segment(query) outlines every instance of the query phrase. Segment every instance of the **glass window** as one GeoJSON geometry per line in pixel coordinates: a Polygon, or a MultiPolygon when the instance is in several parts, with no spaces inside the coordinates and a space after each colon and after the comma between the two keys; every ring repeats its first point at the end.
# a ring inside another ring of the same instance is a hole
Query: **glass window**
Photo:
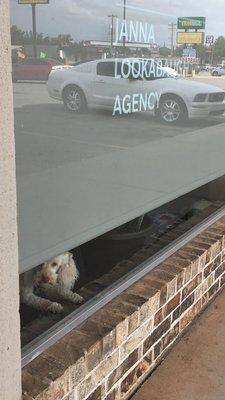
{"type": "Polygon", "coordinates": [[[76,2],[62,3],[56,7],[54,3],[32,5],[11,3],[12,72],[14,99],[20,246],[20,268],[22,272],[44,261],[55,254],[80,245],[177,197],[201,185],[223,173],[223,160],[214,155],[223,148],[215,149],[208,164],[203,154],[207,154],[220,141],[215,139],[224,121],[225,110],[223,76],[225,61],[223,32],[219,16],[215,15],[216,25],[212,23],[211,14],[215,11],[209,0],[201,11],[194,6],[189,10],[181,0],[180,6],[172,7],[168,1],[150,8],[146,1],[141,8],[139,4],[113,2],[109,5],[105,0],[96,0],[94,4],[76,2]],[[36,12],[36,31],[32,24],[32,7],[36,12]],[[188,17],[181,17],[185,12],[188,17]]]}
{"type": "MultiPolygon", "coordinates": [[[[11,0],[11,38],[17,179],[20,274],[22,279],[49,261],[55,287],[63,259],[68,251],[72,253],[80,275],[73,289],[74,293],[83,293],[85,303],[84,287],[92,284],[97,293],[103,289],[95,280],[109,273],[120,260],[131,257],[132,253],[145,246],[158,249],[161,236],[198,213],[222,205],[224,200],[225,150],[224,130],[225,126],[225,37],[222,5],[209,0],[194,2],[162,0],[162,1],[75,0],[57,1],[50,0],[49,4],[23,4],[28,0],[20,0],[20,4],[11,0]],[[63,257],[53,261],[56,256],[63,257]]],[[[22,324],[24,328],[39,316],[35,308],[27,306],[21,298],[22,324]]],[[[66,302],[66,314],[80,307],[80,302],[66,302]]],[[[37,294],[42,297],[40,286],[37,294]]]]}
{"type": "Polygon", "coordinates": [[[97,65],[97,75],[107,76],[111,77],[115,77],[115,63],[113,62],[99,62],[97,65]]]}

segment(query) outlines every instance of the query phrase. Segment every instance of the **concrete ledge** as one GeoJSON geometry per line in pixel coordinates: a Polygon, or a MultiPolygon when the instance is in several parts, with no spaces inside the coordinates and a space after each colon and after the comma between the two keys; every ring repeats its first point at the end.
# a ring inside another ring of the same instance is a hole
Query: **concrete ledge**
{"type": "MultiPolygon", "coordinates": [[[[102,309],[23,369],[23,400],[62,400],[127,399],[133,391],[160,361],[169,348],[198,314],[224,285],[225,281],[225,218],[223,218],[197,237],[102,309]]],[[[152,249],[144,249],[134,255],[131,259],[119,264],[121,268],[129,268],[134,263],[148,257],[152,249]]]]}

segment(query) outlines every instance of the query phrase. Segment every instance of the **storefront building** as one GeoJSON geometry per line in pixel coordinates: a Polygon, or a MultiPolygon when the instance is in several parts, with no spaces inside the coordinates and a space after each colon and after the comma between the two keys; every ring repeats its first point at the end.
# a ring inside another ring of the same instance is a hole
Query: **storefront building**
{"type": "MultiPolygon", "coordinates": [[[[3,400],[64,400],[128,399],[198,314],[223,287],[225,280],[224,254],[225,224],[224,154],[225,94],[222,81],[205,71],[197,77],[183,79],[171,64],[182,49],[188,62],[188,50],[197,57],[196,48],[190,43],[181,48],[175,38],[177,16],[173,15],[166,1],[161,10],[150,10],[147,3],[141,8],[126,3],[106,5],[106,1],[98,0],[95,5],[61,5],[56,9],[53,3],[31,5],[29,1],[9,4],[8,0],[2,0],[0,7],[0,43],[1,55],[0,84],[0,239],[1,269],[0,314],[1,328],[0,351],[1,356],[0,389],[3,400]],[[72,40],[77,50],[88,36],[97,38],[90,43],[90,59],[65,64],[66,57],[46,57],[35,40],[36,34],[39,41],[64,43],[72,40]],[[17,29],[21,46],[34,54],[12,64],[10,29],[12,25],[17,29]],[[159,42],[164,49],[169,25],[172,30],[171,53],[167,59],[150,54],[159,42]],[[28,31],[33,15],[33,37],[28,31]]],[[[196,32],[186,28],[185,37],[204,40],[205,17],[184,18],[196,32]]]]}

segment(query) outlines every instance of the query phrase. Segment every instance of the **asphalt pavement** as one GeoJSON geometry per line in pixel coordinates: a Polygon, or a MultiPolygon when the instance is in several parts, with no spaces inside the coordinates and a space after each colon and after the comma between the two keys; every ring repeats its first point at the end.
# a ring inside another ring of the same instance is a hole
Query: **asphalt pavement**
{"type": "MultiPolygon", "coordinates": [[[[152,142],[159,141],[169,138],[187,134],[194,131],[225,122],[225,117],[221,117],[189,122],[183,126],[168,127],[158,122],[151,113],[142,113],[113,117],[110,112],[92,110],[84,114],[76,115],[67,112],[61,103],[50,98],[47,92],[46,83],[32,83],[14,83],[15,139],[16,137],[17,170],[18,176],[34,173],[67,163],[100,156],[106,153],[122,150],[152,142]]],[[[221,78],[204,77],[196,79],[225,89],[225,80],[221,78]]]]}
{"type": "Polygon", "coordinates": [[[220,88],[225,90],[225,76],[217,77],[213,77],[208,73],[201,73],[201,74],[194,76],[196,77],[191,79],[196,80],[205,83],[214,85],[220,88]]]}

